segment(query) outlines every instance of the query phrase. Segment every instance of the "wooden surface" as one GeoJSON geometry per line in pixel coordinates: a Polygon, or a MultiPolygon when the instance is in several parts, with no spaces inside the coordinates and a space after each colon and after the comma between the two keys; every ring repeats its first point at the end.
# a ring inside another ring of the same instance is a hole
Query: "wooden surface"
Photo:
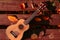
{"type": "MultiPolygon", "coordinates": [[[[20,4],[20,3],[25,2],[27,1],[25,0],[0,0],[0,11],[21,11],[20,4]]],[[[28,1],[28,9],[26,8],[25,10],[33,10],[31,7],[31,1],[32,0],[28,1]]],[[[45,0],[33,0],[34,3],[39,4],[41,2],[47,1],[45,0]]],[[[57,8],[60,8],[60,4],[57,0],[55,1],[57,8]]]]}
{"type": "MultiPolygon", "coordinates": [[[[47,29],[46,34],[50,34],[53,33],[54,38],[50,39],[48,36],[48,35],[41,39],[42,40],[60,40],[60,29],[47,29]]],[[[5,33],[5,30],[7,29],[0,29],[0,40],[8,40],[8,38],[5,33]]],[[[39,38],[38,40],[40,40],[39,38]]],[[[28,39],[27,38],[27,40],[28,40],[28,39]]]]}
{"type": "Polygon", "coordinates": [[[23,18],[24,19],[28,18],[31,14],[7,14],[9,15],[5,14],[0,14],[0,25],[10,25],[12,23],[8,20],[7,16],[10,15],[16,15],[18,18],[19,19],[23,18]]]}
{"type": "Polygon", "coordinates": [[[52,20],[50,22],[51,25],[60,25],[60,14],[54,14],[52,15],[51,16],[52,20]]]}
{"type": "MultiPolygon", "coordinates": [[[[30,14],[0,14],[0,25],[10,25],[12,23],[8,20],[7,16],[10,15],[15,15],[19,18],[17,19],[22,19],[20,18],[25,19],[26,19],[30,17],[32,15],[30,14]]],[[[52,14],[51,16],[52,20],[48,20],[50,21],[50,25],[56,25],[60,24],[60,14],[52,14]]]]}

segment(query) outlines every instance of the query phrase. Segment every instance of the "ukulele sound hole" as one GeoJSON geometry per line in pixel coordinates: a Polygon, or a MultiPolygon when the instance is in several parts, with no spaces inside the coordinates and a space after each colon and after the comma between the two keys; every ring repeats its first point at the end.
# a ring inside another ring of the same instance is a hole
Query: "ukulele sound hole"
{"type": "Polygon", "coordinates": [[[24,26],[23,25],[19,25],[19,29],[23,29],[24,26]]]}

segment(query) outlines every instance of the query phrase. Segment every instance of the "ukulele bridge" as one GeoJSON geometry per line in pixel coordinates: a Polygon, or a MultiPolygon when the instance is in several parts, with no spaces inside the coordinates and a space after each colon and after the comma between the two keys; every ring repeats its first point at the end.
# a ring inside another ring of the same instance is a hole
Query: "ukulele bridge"
{"type": "Polygon", "coordinates": [[[19,34],[19,33],[12,31],[10,32],[16,39],[17,37],[19,34]]]}

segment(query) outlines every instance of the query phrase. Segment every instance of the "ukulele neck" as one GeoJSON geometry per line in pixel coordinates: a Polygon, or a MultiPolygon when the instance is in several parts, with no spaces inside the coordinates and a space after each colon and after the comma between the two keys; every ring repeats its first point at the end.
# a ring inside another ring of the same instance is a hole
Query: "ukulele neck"
{"type": "Polygon", "coordinates": [[[26,19],[24,23],[27,24],[40,12],[40,10],[44,9],[45,5],[41,6],[30,16],[27,20],[26,19]]]}

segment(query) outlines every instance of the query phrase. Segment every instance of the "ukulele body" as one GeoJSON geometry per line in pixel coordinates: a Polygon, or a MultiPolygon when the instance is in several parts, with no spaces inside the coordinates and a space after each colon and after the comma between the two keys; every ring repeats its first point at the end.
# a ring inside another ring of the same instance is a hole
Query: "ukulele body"
{"type": "Polygon", "coordinates": [[[17,23],[9,26],[8,27],[6,30],[6,34],[10,40],[21,40],[25,31],[27,31],[29,28],[29,24],[25,25],[24,22],[25,20],[24,19],[20,19],[17,23]],[[22,25],[22,26],[21,27],[21,25],[22,25]]]}
{"type": "Polygon", "coordinates": [[[27,20],[21,19],[15,24],[14,24],[10,26],[8,26],[7,30],[6,28],[6,33],[9,39],[12,40],[21,40],[25,31],[27,31],[29,28],[29,24],[28,24],[37,14],[38,13],[43,9],[46,8],[45,4],[41,3],[43,5],[41,6],[30,16],[27,20]],[[25,22],[26,22],[26,23],[25,24],[25,22]]]}

